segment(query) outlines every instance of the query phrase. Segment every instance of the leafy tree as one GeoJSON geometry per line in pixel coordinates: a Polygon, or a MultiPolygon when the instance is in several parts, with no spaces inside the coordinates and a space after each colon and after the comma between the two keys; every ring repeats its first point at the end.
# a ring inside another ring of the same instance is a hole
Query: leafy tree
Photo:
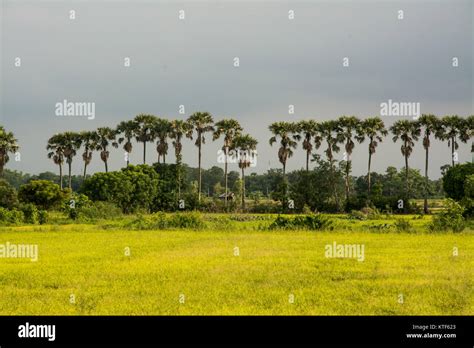
{"type": "Polygon", "coordinates": [[[214,131],[213,123],[214,121],[211,114],[207,112],[197,112],[189,116],[187,122],[192,126],[192,130],[188,131],[187,136],[188,138],[193,139],[193,132],[196,131],[196,137],[195,144],[198,148],[198,168],[199,172],[198,185],[198,198],[199,202],[201,201],[202,183],[202,171],[201,167],[202,145],[205,144],[205,133],[214,131]]]}
{"type": "Polygon", "coordinates": [[[271,146],[279,139],[280,149],[279,147],[278,156],[279,160],[283,167],[283,176],[285,179],[286,171],[286,165],[288,158],[293,157],[293,149],[295,149],[297,145],[296,140],[299,140],[298,127],[296,124],[288,122],[275,122],[270,125],[269,129],[273,135],[270,139],[269,142],[271,146]]]}
{"type": "Polygon", "coordinates": [[[81,137],[78,133],[72,132],[65,132],[60,134],[61,139],[63,146],[63,153],[67,163],[68,167],[68,185],[69,189],[72,189],[72,175],[71,171],[72,163],[74,156],[76,156],[78,150],[81,146],[82,141],[81,137]]]}
{"type": "Polygon", "coordinates": [[[173,139],[172,145],[173,145],[175,152],[177,170],[176,173],[177,177],[178,195],[178,199],[182,198],[181,197],[182,175],[183,170],[182,169],[182,139],[188,132],[192,130],[192,126],[187,122],[183,120],[173,120],[171,123],[170,133],[169,135],[171,139],[173,139]]]}
{"type": "Polygon", "coordinates": [[[14,153],[18,151],[19,147],[17,143],[17,139],[15,138],[13,133],[6,131],[4,127],[0,125],[0,177],[3,177],[4,168],[6,164],[9,160],[9,153],[14,153]]]}
{"type": "Polygon", "coordinates": [[[156,149],[158,154],[158,162],[159,164],[162,157],[164,163],[166,163],[166,156],[168,152],[168,138],[171,132],[171,122],[165,119],[157,118],[154,123],[152,131],[154,135],[154,138],[158,140],[156,149]]]}
{"type": "Polygon", "coordinates": [[[238,136],[241,132],[242,128],[239,123],[239,122],[233,119],[224,119],[215,123],[214,127],[213,140],[218,140],[222,135],[224,138],[224,143],[222,149],[224,153],[224,173],[225,201],[225,206],[227,206],[228,184],[228,161],[229,149],[233,149],[233,144],[234,138],[238,136]]]}
{"type": "Polygon", "coordinates": [[[21,203],[31,203],[37,206],[47,210],[56,207],[58,207],[65,198],[65,194],[58,185],[49,181],[45,180],[33,180],[28,183],[21,186],[18,192],[18,197],[21,203]]]}
{"type": "Polygon", "coordinates": [[[458,139],[462,142],[467,142],[468,138],[468,123],[463,119],[456,115],[451,116],[446,116],[441,119],[438,129],[436,133],[437,137],[444,141],[448,141],[448,145],[451,149],[451,154],[452,166],[454,166],[456,157],[455,152],[459,147],[458,139]]]}
{"type": "Polygon", "coordinates": [[[465,187],[464,187],[467,177],[474,174],[474,163],[469,163],[459,164],[452,167],[447,171],[443,177],[443,187],[445,192],[448,197],[453,199],[459,201],[465,196],[465,187]]]}
{"type": "Polygon", "coordinates": [[[8,209],[12,209],[18,206],[18,200],[17,193],[14,187],[7,182],[6,180],[0,179],[0,207],[6,208],[8,209]]]}

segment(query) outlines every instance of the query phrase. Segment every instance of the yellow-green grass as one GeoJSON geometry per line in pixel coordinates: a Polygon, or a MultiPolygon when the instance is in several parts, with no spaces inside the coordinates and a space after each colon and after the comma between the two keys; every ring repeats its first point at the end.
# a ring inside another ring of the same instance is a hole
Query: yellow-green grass
{"type": "Polygon", "coordinates": [[[7,227],[0,230],[0,243],[38,244],[39,258],[36,263],[26,259],[0,258],[0,315],[474,315],[474,236],[470,230],[459,234],[399,233],[382,233],[347,231],[269,231],[247,230],[221,231],[215,230],[131,231],[116,229],[105,230],[96,225],[40,226],[7,227]],[[365,259],[362,263],[355,259],[325,258],[325,245],[335,242],[339,244],[363,244],[365,248],[365,259]],[[453,247],[458,248],[458,256],[453,256],[453,247]],[[131,256],[125,256],[126,248],[130,248],[131,256]],[[184,303],[180,303],[180,295],[184,295],[184,303]],[[294,303],[290,303],[290,295],[294,295],[294,303]],[[70,301],[72,293],[76,303],[70,301]]]}

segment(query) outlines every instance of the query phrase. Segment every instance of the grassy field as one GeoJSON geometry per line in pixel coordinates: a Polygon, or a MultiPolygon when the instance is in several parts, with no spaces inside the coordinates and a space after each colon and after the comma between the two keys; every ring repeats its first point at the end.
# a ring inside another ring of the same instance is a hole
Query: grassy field
{"type": "Polygon", "coordinates": [[[262,315],[266,314],[279,315],[474,315],[474,236],[470,230],[457,234],[374,232],[370,228],[336,229],[332,231],[270,231],[252,227],[257,223],[233,221],[229,228],[206,228],[197,231],[184,229],[131,231],[108,224],[61,225],[6,227],[0,228],[0,243],[38,244],[39,259],[36,263],[28,259],[0,258],[0,315],[8,315],[262,315]],[[364,244],[365,259],[361,262],[353,258],[325,258],[325,245],[340,244],[364,244]],[[453,247],[458,247],[459,255],[453,256],[453,247]]]}

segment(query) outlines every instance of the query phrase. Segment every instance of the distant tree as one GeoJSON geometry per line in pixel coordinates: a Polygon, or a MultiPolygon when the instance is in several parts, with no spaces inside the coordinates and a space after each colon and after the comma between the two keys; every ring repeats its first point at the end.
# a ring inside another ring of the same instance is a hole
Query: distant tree
{"type": "Polygon", "coordinates": [[[169,135],[171,139],[173,139],[172,145],[173,145],[175,152],[177,171],[178,197],[179,200],[181,198],[182,174],[182,139],[188,132],[192,130],[192,126],[187,122],[183,120],[173,120],[171,123],[170,133],[169,135]]]}
{"type": "Polygon", "coordinates": [[[108,127],[102,127],[97,129],[98,140],[96,149],[100,152],[100,156],[105,165],[105,170],[107,174],[108,170],[108,161],[110,153],[108,150],[109,146],[114,146],[112,147],[118,148],[118,144],[116,141],[116,134],[117,136],[116,130],[112,129],[108,127]]]}
{"type": "Polygon", "coordinates": [[[83,179],[87,178],[86,177],[87,170],[87,166],[91,163],[93,151],[97,148],[97,143],[99,139],[98,134],[94,131],[84,131],[80,133],[80,136],[84,150],[82,156],[84,163],[83,179]]]}
{"type": "Polygon", "coordinates": [[[146,143],[154,141],[154,137],[153,128],[156,117],[152,115],[144,114],[139,114],[133,119],[137,125],[135,136],[137,142],[143,142],[143,164],[146,164],[146,143]]]}
{"type": "Polygon", "coordinates": [[[63,151],[64,157],[68,166],[68,185],[69,189],[72,189],[72,175],[71,171],[72,167],[72,163],[74,156],[76,156],[78,150],[80,149],[82,141],[80,134],[73,132],[65,132],[60,134],[62,139],[63,147],[63,151]]]}
{"type": "Polygon", "coordinates": [[[297,126],[298,131],[300,134],[303,140],[302,144],[302,148],[306,151],[306,171],[309,171],[309,163],[313,148],[313,144],[312,142],[316,135],[318,131],[318,123],[313,120],[305,120],[299,122],[297,126]]]}
{"type": "Polygon", "coordinates": [[[157,145],[156,149],[158,154],[158,162],[159,164],[162,157],[164,163],[166,163],[166,156],[168,152],[169,145],[168,144],[168,138],[171,132],[171,122],[165,119],[157,118],[154,123],[153,130],[154,138],[157,139],[157,145]]]}
{"type": "Polygon", "coordinates": [[[293,149],[295,149],[297,145],[297,140],[299,140],[298,128],[297,124],[292,123],[288,122],[275,122],[270,125],[269,129],[273,135],[268,142],[272,145],[279,139],[280,149],[279,147],[278,156],[279,160],[283,167],[283,177],[285,177],[286,171],[286,166],[288,158],[293,157],[293,149]]]}
{"type": "Polygon", "coordinates": [[[17,143],[17,140],[12,132],[6,131],[4,127],[0,125],[0,177],[3,177],[4,168],[6,164],[9,160],[9,153],[14,153],[18,151],[19,147],[17,143]]]}
{"type": "Polygon", "coordinates": [[[126,121],[123,121],[119,123],[116,130],[118,136],[118,143],[120,144],[124,143],[123,148],[126,154],[126,165],[128,166],[130,162],[130,155],[133,149],[132,140],[135,135],[139,132],[140,126],[136,120],[130,120],[126,121]]]}
{"type": "Polygon", "coordinates": [[[213,140],[218,140],[222,135],[224,138],[224,143],[222,149],[224,153],[224,172],[225,202],[225,206],[227,206],[228,192],[228,159],[229,151],[233,146],[233,142],[235,137],[236,137],[242,132],[242,128],[237,120],[231,119],[224,119],[215,123],[214,127],[213,140]]]}
{"type": "Polygon", "coordinates": [[[197,112],[189,116],[187,122],[192,126],[192,130],[188,131],[187,136],[188,138],[193,139],[193,132],[196,132],[196,137],[195,144],[198,148],[198,168],[199,172],[198,183],[198,201],[201,202],[202,182],[202,171],[201,167],[202,145],[205,144],[205,134],[214,130],[213,124],[214,120],[211,114],[207,112],[197,112]]]}
{"type": "Polygon", "coordinates": [[[18,206],[18,203],[17,192],[13,186],[9,184],[6,180],[0,179],[0,207],[6,208],[8,209],[12,209],[18,206]]]}
{"type": "Polygon", "coordinates": [[[236,136],[234,140],[233,147],[238,153],[239,162],[238,163],[242,174],[241,179],[242,183],[241,190],[241,195],[242,209],[245,209],[245,194],[246,196],[245,187],[245,169],[248,168],[255,159],[256,154],[255,151],[258,143],[256,139],[247,134],[245,135],[240,135],[236,136]]]}
{"type": "Polygon", "coordinates": [[[455,164],[456,158],[456,151],[459,147],[458,139],[462,142],[466,142],[469,138],[468,133],[468,123],[462,118],[456,115],[451,116],[446,116],[441,119],[438,129],[436,133],[437,137],[444,141],[448,141],[448,145],[451,149],[451,158],[452,166],[456,165],[455,164]]]}
{"type": "Polygon", "coordinates": [[[43,209],[49,209],[57,207],[62,203],[65,198],[65,195],[57,184],[51,182],[46,180],[34,180],[21,186],[18,192],[18,197],[20,202],[27,203],[31,203],[43,209]]]}
{"type": "Polygon", "coordinates": [[[48,141],[47,147],[48,153],[48,158],[52,159],[55,164],[59,166],[59,173],[60,189],[63,190],[63,179],[62,166],[64,163],[65,154],[64,156],[64,143],[61,134],[54,134],[48,141]]]}

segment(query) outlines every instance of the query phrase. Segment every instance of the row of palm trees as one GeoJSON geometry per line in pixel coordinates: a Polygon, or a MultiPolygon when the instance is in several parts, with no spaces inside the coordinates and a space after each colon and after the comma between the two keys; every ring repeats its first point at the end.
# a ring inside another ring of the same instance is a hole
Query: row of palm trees
{"type": "MultiPolygon", "coordinates": [[[[378,145],[390,131],[392,133],[394,142],[401,141],[401,152],[405,160],[406,198],[409,198],[409,186],[408,181],[409,165],[408,160],[418,139],[422,137],[425,154],[425,191],[424,210],[428,213],[427,197],[429,153],[432,137],[447,142],[451,150],[451,162],[454,167],[456,159],[456,151],[459,147],[459,142],[466,142],[473,136],[474,122],[474,115],[464,118],[457,116],[447,116],[440,118],[433,115],[423,115],[417,120],[397,120],[388,130],[380,117],[374,117],[361,120],[354,116],[343,116],[335,120],[324,121],[319,123],[313,120],[308,120],[297,122],[276,122],[268,126],[273,135],[270,139],[270,146],[279,140],[278,158],[283,167],[283,175],[285,175],[287,161],[293,154],[293,150],[297,148],[298,141],[302,140],[302,147],[306,152],[306,170],[309,170],[309,163],[314,149],[318,149],[324,144],[325,148],[324,152],[331,165],[331,171],[335,171],[334,162],[334,154],[339,152],[342,146],[345,151],[344,157],[345,163],[345,188],[346,202],[350,195],[351,156],[356,142],[363,143],[366,139],[368,143],[368,169],[367,173],[368,187],[368,197],[370,201],[371,181],[371,171],[372,157],[375,153],[378,145]]],[[[339,207],[339,199],[334,181],[332,182],[336,204],[339,207]]],[[[470,151],[474,151],[473,144],[470,151]]],[[[331,175],[330,181],[335,176],[331,175]]]]}
{"type": "MultiPolygon", "coordinates": [[[[247,134],[242,134],[243,130],[238,121],[231,119],[224,119],[214,123],[212,115],[207,112],[196,112],[184,120],[169,120],[146,114],[137,115],[133,120],[120,122],[115,128],[101,127],[94,131],[72,132],[67,132],[56,134],[49,139],[47,144],[48,156],[59,166],[61,187],[62,187],[63,167],[65,162],[68,166],[68,175],[69,187],[71,187],[71,167],[73,159],[82,147],[83,151],[82,157],[84,164],[83,176],[85,179],[87,172],[87,166],[91,163],[93,151],[98,151],[105,166],[105,171],[108,172],[108,161],[110,153],[110,148],[117,148],[121,143],[125,152],[127,165],[133,149],[133,139],[143,144],[143,163],[146,164],[146,151],[147,143],[156,143],[157,159],[158,163],[166,163],[169,147],[169,140],[172,140],[177,166],[181,165],[182,159],[182,141],[184,137],[195,140],[195,144],[198,149],[198,166],[199,170],[198,185],[199,200],[201,200],[201,192],[202,172],[201,168],[202,146],[206,140],[206,133],[212,132],[213,141],[223,138],[223,150],[226,159],[232,149],[247,154],[256,149],[257,140],[247,134]]],[[[240,156],[238,164],[242,171],[243,190],[242,199],[242,205],[245,205],[244,197],[245,195],[244,170],[251,165],[251,159],[247,156],[240,156]]],[[[227,167],[227,159],[225,163],[225,199],[226,205],[228,196],[227,167]]],[[[180,183],[180,170],[177,170],[177,182],[180,183]]],[[[180,195],[180,185],[178,185],[178,195],[180,195]]]]}

